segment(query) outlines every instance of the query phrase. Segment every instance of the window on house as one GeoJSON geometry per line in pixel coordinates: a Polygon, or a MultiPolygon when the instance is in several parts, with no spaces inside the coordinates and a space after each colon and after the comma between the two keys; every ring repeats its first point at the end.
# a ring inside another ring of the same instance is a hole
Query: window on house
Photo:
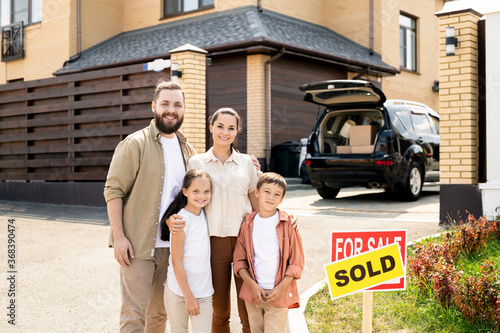
{"type": "Polygon", "coordinates": [[[214,7],[214,0],[165,0],[164,5],[164,16],[170,16],[198,10],[202,10],[212,8],[214,7]]]}
{"type": "Polygon", "coordinates": [[[402,14],[399,16],[400,34],[400,66],[405,69],[415,71],[417,70],[416,65],[416,19],[402,14]]]}
{"type": "Polygon", "coordinates": [[[24,26],[25,26],[42,21],[42,0],[0,0],[0,26],[5,26],[16,23],[22,21],[24,26]]]}
{"type": "Polygon", "coordinates": [[[5,62],[19,59],[24,58],[24,47],[23,26],[22,22],[17,24],[13,24],[1,27],[1,61],[5,62]]]}

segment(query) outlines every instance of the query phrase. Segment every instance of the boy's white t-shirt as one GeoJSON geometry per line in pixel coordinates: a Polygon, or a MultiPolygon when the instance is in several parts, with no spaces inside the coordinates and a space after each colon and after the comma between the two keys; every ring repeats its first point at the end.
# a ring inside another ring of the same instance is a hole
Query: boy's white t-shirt
{"type": "Polygon", "coordinates": [[[161,248],[170,247],[170,242],[161,240],[161,219],[169,206],[181,190],[186,170],[185,169],[183,156],[177,136],[175,134],[174,137],[170,139],[163,136],[159,137],[162,145],[165,167],[164,185],[162,190],[159,220],[155,248],[161,248]]]}
{"type": "Polygon", "coordinates": [[[254,252],[254,261],[255,273],[258,285],[263,289],[274,289],[279,261],[279,244],[276,227],[279,222],[279,215],[277,211],[276,214],[268,218],[262,218],[259,214],[255,215],[254,220],[252,236],[254,252]]]}
{"type": "MultiPolygon", "coordinates": [[[[177,213],[182,216],[186,222],[184,229],[185,235],[183,264],[189,285],[194,297],[199,298],[211,296],[214,292],[212,283],[212,279],[210,259],[210,240],[206,216],[202,208],[201,213],[198,217],[184,209],[182,209],[177,213]]],[[[172,257],[170,254],[167,278],[167,284],[171,291],[179,296],[183,295],[176,278],[172,263],[172,257]]]]}

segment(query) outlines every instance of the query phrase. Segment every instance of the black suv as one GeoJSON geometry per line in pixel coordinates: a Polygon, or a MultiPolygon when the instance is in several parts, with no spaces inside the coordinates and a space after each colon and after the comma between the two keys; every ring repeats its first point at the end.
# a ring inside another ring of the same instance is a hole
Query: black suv
{"type": "Polygon", "coordinates": [[[306,92],[305,101],[321,105],[327,107],[318,119],[308,140],[307,154],[305,162],[310,179],[320,195],[327,199],[335,198],[341,188],[356,186],[364,186],[368,188],[382,188],[391,193],[397,193],[403,200],[414,201],[420,197],[424,182],[439,182],[439,114],[423,104],[399,100],[387,100],[382,91],[371,82],[356,80],[332,80],[302,85],[299,90],[306,92]]]}

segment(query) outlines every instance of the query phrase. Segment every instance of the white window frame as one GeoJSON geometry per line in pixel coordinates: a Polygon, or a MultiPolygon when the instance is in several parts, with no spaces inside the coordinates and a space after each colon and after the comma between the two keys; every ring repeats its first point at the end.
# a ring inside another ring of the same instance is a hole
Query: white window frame
{"type": "Polygon", "coordinates": [[[164,0],[164,17],[167,17],[181,15],[187,13],[214,8],[215,0],[164,0]],[[176,10],[170,10],[168,13],[169,8],[169,4],[174,4],[174,2],[177,6],[176,10]]]}
{"type": "Polygon", "coordinates": [[[403,14],[399,14],[400,48],[400,68],[408,70],[417,72],[417,19],[413,17],[403,14]]]}
{"type": "Polygon", "coordinates": [[[36,23],[42,22],[42,4],[43,0],[27,0],[27,7],[20,10],[26,12],[22,21],[19,17],[19,12],[14,12],[17,6],[16,5],[21,1],[17,0],[0,0],[0,26],[5,26],[23,21],[23,25],[26,26],[36,23]]]}

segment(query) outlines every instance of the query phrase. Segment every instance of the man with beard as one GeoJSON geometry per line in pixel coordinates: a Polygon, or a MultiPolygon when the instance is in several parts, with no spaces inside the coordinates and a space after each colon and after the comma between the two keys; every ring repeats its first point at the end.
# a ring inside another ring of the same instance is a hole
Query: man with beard
{"type": "MultiPolygon", "coordinates": [[[[165,332],[167,317],[163,301],[164,293],[164,284],[166,280],[170,246],[170,242],[160,240],[160,220],[167,208],[181,189],[188,159],[197,152],[188,144],[185,137],[178,131],[183,121],[185,110],[185,98],[181,86],[174,82],[160,82],[156,87],[152,104],[154,118],[148,127],[130,135],[118,144],[111,162],[104,191],[111,228],[110,245],[114,247],[114,256],[120,265],[120,279],[122,299],[120,318],[120,332],[165,332]]],[[[179,232],[184,225],[183,221],[178,222],[174,220],[170,226],[172,232],[179,232]]]]}

